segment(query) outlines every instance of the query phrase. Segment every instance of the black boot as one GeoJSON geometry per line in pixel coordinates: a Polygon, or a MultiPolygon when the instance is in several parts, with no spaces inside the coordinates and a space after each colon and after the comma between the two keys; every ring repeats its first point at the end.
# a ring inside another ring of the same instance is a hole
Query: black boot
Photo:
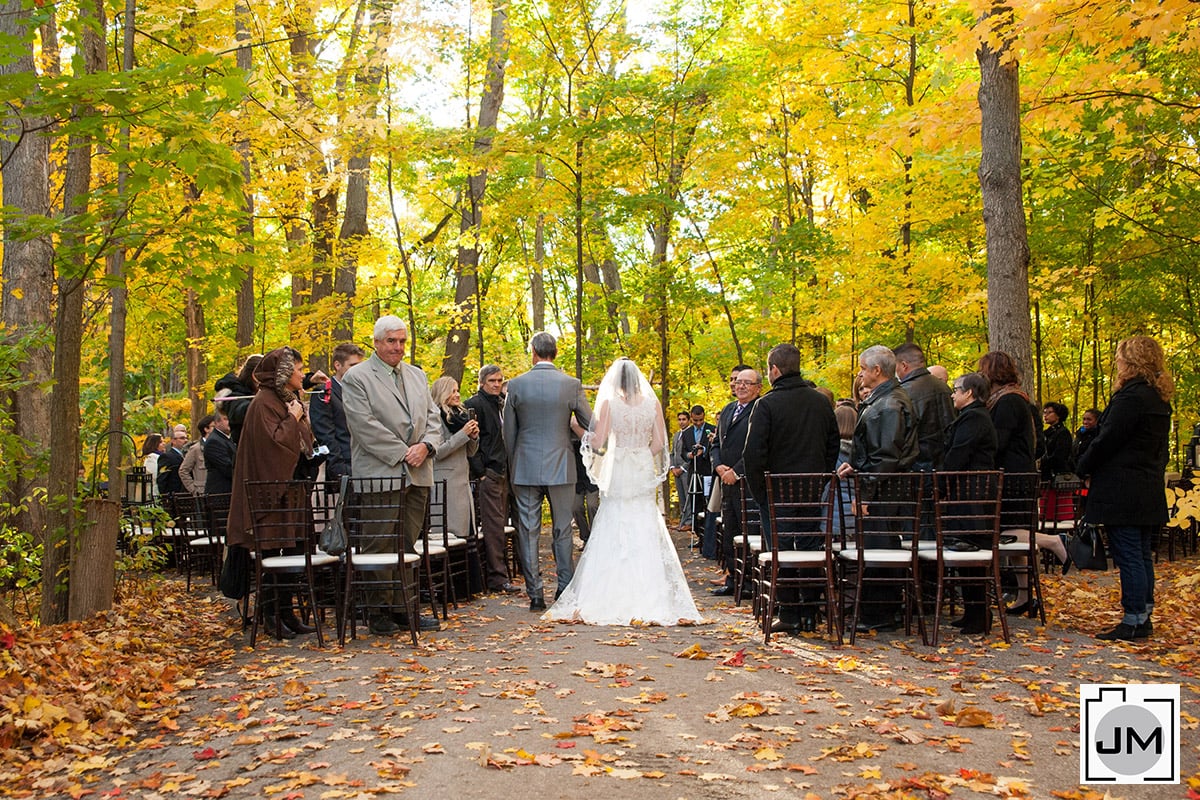
{"type": "Polygon", "coordinates": [[[1113,628],[1109,630],[1096,635],[1096,639],[1104,641],[1113,641],[1117,640],[1126,641],[1133,641],[1137,639],[1140,626],[1136,626],[1121,622],[1113,628]]]}
{"type": "Polygon", "coordinates": [[[293,610],[290,608],[280,614],[280,618],[285,627],[289,629],[296,634],[309,634],[316,632],[316,627],[305,623],[297,617],[293,610]]]}

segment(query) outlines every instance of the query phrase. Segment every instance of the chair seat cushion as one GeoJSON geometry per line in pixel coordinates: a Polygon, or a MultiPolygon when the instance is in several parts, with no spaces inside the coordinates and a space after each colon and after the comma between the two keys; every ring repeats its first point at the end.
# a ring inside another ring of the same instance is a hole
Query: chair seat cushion
{"type": "MultiPolygon", "coordinates": [[[[280,556],[270,556],[262,559],[262,568],[269,570],[302,569],[306,563],[304,555],[284,555],[280,556]]],[[[326,566],[338,563],[338,558],[318,551],[311,556],[311,562],[314,567],[326,566]]]]}
{"type": "Polygon", "coordinates": [[[220,542],[216,537],[200,537],[189,540],[188,544],[192,547],[210,547],[220,542]]]}
{"type": "MultiPolygon", "coordinates": [[[[986,566],[991,564],[991,550],[966,551],[956,551],[946,549],[942,550],[943,560],[956,566],[971,565],[977,565],[986,566]]],[[[921,550],[918,554],[919,560],[933,562],[937,560],[937,550],[921,550]]]]}
{"type": "Polygon", "coordinates": [[[446,556],[447,550],[444,546],[430,543],[427,546],[425,542],[418,540],[413,545],[415,551],[419,554],[424,554],[427,550],[430,557],[446,556]]]}
{"type": "MultiPolygon", "coordinates": [[[[881,548],[868,548],[861,551],[864,563],[875,565],[879,564],[898,565],[905,565],[910,563],[912,558],[911,550],[907,549],[881,548]]],[[[836,557],[845,562],[857,563],[860,551],[856,548],[848,548],[838,553],[836,557]]]]}
{"type": "MultiPolygon", "coordinates": [[[[789,566],[801,564],[825,564],[825,551],[821,550],[814,551],[802,550],[783,550],[778,553],[780,566],[789,566]]],[[[770,564],[774,559],[774,553],[767,551],[759,554],[759,564],[770,564]]]]}

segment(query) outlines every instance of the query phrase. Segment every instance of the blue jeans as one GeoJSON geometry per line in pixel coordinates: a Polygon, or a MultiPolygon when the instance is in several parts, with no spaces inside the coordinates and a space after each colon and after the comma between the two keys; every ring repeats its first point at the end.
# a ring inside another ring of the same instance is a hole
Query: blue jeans
{"type": "Polygon", "coordinates": [[[1121,590],[1121,603],[1124,613],[1123,623],[1136,625],[1146,622],[1154,602],[1154,585],[1155,579],[1151,541],[1152,536],[1157,526],[1111,526],[1106,526],[1110,553],[1119,571],[1121,590]]]}

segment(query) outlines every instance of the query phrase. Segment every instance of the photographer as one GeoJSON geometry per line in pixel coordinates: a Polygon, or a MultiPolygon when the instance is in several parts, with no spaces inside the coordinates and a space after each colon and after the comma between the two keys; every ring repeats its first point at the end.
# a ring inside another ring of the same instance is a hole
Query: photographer
{"type": "Polygon", "coordinates": [[[711,559],[716,557],[715,520],[706,510],[707,499],[711,491],[713,482],[711,451],[716,434],[716,428],[705,420],[705,410],[701,405],[694,405],[690,411],[691,426],[684,430],[681,437],[687,483],[687,499],[688,513],[684,514],[684,518],[690,517],[697,522],[702,516],[705,524],[702,540],[702,554],[711,559]]]}
{"type": "Polygon", "coordinates": [[[320,392],[312,395],[309,404],[309,415],[314,435],[318,442],[328,448],[329,455],[325,465],[326,491],[338,492],[340,478],[351,473],[351,441],[344,408],[342,380],[349,369],[363,360],[365,355],[361,347],[353,343],[341,343],[335,347],[332,356],[333,378],[318,382],[311,388],[320,392]]]}

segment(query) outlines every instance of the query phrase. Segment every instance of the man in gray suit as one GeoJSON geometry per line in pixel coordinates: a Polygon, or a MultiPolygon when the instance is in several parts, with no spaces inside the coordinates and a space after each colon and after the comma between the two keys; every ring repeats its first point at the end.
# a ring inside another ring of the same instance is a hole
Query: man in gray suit
{"type": "Polygon", "coordinates": [[[556,562],[557,597],[571,580],[574,571],[571,526],[576,480],[576,467],[570,435],[571,415],[585,428],[590,424],[591,412],[580,381],[562,372],[552,363],[558,353],[556,339],[548,333],[540,332],[531,338],[533,369],[509,381],[503,431],[509,463],[510,479],[518,510],[520,556],[531,612],[546,609],[538,552],[543,497],[549,499],[553,530],[552,551],[556,562]]]}
{"type": "MultiPolygon", "coordinates": [[[[374,353],[366,360],[350,368],[342,379],[342,395],[346,421],[351,437],[351,472],[355,479],[407,477],[407,486],[396,500],[396,507],[403,505],[402,527],[408,551],[412,552],[423,528],[433,477],[434,456],[441,441],[440,413],[433,403],[425,372],[403,361],[407,339],[407,324],[398,317],[388,314],[377,321],[374,328],[374,353]]],[[[385,591],[374,591],[368,597],[370,631],[376,634],[390,634],[398,631],[397,620],[386,612],[401,606],[398,592],[389,597],[385,591]]],[[[422,618],[419,626],[424,630],[438,628],[437,620],[422,618]]]]}

